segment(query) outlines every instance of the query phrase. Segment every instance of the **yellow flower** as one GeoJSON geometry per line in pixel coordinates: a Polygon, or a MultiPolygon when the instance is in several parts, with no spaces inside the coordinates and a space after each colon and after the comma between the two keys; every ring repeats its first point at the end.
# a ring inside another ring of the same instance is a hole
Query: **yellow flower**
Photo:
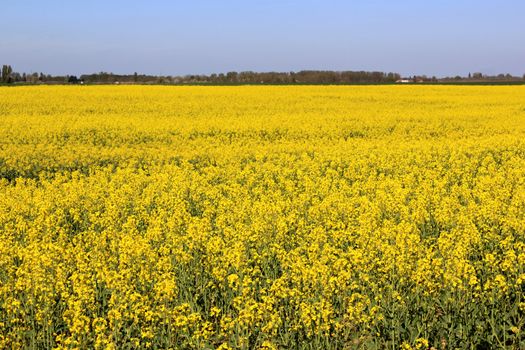
{"type": "MultiPolygon", "coordinates": [[[[483,339],[468,339],[489,329],[517,349],[520,336],[509,337],[503,325],[519,318],[525,307],[522,301],[513,309],[505,306],[524,299],[525,225],[525,118],[523,86],[187,86],[57,86],[0,87],[0,348],[173,348],[300,348],[316,346],[428,349],[431,343],[425,337],[403,343],[403,336],[420,333],[424,315],[435,315],[437,321],[426,325],[425,334],[446,334],[449,317],[463,329],[472,328],[460,313],[467,304],[479,330],[436,341],[446,348],[472,347],[483,339]],[[408,326],[403,318],[407,313],[415,317],[408,326]],[[484,317],[488,309],[493,317],[490,325],[484,317]],[[398,334],[398,324],[409,328],[398,334]]],[[[520,335],[519,324],[510,329],[520,335]]]]}

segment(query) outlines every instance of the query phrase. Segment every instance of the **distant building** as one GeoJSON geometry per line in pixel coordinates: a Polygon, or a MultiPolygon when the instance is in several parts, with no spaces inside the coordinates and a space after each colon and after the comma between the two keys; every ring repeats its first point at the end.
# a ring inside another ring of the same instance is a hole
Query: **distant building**
{"type": "Polygon", "coordinates": [[[398,80],[397,79],[396,83],[410,83],[413,81],[407,78],[403,78],[398,80]]]}

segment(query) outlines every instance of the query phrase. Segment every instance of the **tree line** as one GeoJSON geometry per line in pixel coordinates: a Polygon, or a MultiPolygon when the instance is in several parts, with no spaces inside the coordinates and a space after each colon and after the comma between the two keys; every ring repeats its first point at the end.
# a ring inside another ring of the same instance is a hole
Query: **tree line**
{"type": "Polygon", "coordinates": [[[102,72],[77,76],[73,75],[59,76],[48,75],[43,73],[14,73],[10,65],[3,65],[1,82],[6,83],[68,83],[107,84],[111,83],[162,84],[328,84],[393,83],[400,79],[401,75],[397,73],[393,73],[358,71],[327,71],[307,70],[296,72],[255,72],[251,71],[239,72],[232,72],[204,75],[164,76],[149,75],[136,73],[132,74],[117,74],[106,72],[102,72]]]}
{"type": "Polygon", "coordinates": [[[8,84],[17,83],[28,83],[32,84],[43,83],[67,83],[71,76],[55,76],[49,75],[42,73],[24,73],[14,72],[10,65],[3,65],[0,77],[0,83],[8,84]]]}
{"type": "Polygon", "coordinates": [[[132,84],[385,84],[399,82],[410,82],[414,83],[435,82],[512,82],[525,81],[525,76],[518,77],[507,74],[500,74],[496,76],[490,76],[479,73],[470,73],[464,77],[460,76],[437,78],[424,75],[407,77],[403,77],[398,73],[391,72],[387,73],[376,71],[346,71],[306,70],[295,72],[255,72],[251,71],[222,73],[205,75],[163,76],[140,74],[136,72],[132,74],[118,74],[103,72],[88,74],[84,74],[79,77],[75,75],[56,76],[42,73],[15,73],[10,65],[3,65],[0,78],[0,82],[6,84],[20,83],[33,84],[77,84],[81,83],[92,84],[113,84],[117,83],[132,84]]]}
{"type": "Polygon", "coordinates": [[[190,83],[197,84],[305,84],[338,84],[361,83],[391,83],[397,81],[401,76],[397,73],[372,72],[360,71],[345,71],[341,72],[331,71],[315,71],[286,72],[255,72],[251,71],[241,72],[233,72],[205,75],[165,76],[156,76],[139,74],[135,73],[131,75],[120,75],[104,72],[80,76],[80,80],[89,83],[112,83],[116,82],[129,83],[155,83],[178,84],[190,83]]]}

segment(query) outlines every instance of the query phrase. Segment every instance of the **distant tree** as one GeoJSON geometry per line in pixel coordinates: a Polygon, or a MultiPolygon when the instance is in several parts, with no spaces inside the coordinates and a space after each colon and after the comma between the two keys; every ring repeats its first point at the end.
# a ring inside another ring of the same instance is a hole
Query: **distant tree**
{"type": "Polygon", "coordinates": [[[68,77],[68,83],[72,84],[76,84],[79,83],[79,79],[74,75],[68,77]]]}
{"type": "Polygon", "coordinates": [[[1,76],[0,75],[1,82],[5,83],[7,78],[7,71],[8,67],[7,65],[3,65],[2,67],[1,76]]]}
{"type": "Polygon", "coordinates": [[[1,81],[5,83],[10,83],[11,81],[12,67],[9,65],[3,65],[2,68],[1,81]]]}
{"type": "Polygon", "coordinates": [[[481,79],[483,78],[483,74],[482,73],[476,72],[475,74],[474,72],[472,77],[475,79],[481,79]]]}
{"type": "Polygon", "coordinates": [[[469,71],[468,78],[471,79],[471,77],[472,77],[470,72],[469,71]]]}
{"type": "Polygon", "coordinates": [[[10,83],[12,82],[12,76],[11,76],[13,72],[12,68],[9,64],[7,67],[7,82],[10,83]]]}
{"type": "Polygon", "coordinates": [[[235,83],[237,82],[238,74],[237,72],[233,71],[226,73],[226,80],[230,83],[235,83]]]}
{"type": "Polygon", "coordinates": [[[11,76],[11,81],[14,82],[18,82],[22,81],[22,76],[21,74],[17,72],[13,72],[12,74],[11,72],[10,78],[11,76]]]}
{"type": "Polygon", "coordinates": [[[134,72],[133,79],[133,80],[136,84],[138,81],[138,73],[136,72],[134,72]]]}

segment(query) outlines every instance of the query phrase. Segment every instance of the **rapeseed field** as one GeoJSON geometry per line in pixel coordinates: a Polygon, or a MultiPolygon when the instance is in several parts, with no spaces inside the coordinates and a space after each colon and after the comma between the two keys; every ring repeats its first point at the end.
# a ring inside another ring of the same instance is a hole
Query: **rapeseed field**
{"type": "Polygon", "coordinates": [[[525,349],[525,86],[411,86],[252,86],[231,87],[103,86],[74,86],[0,87],[0,348],[11,349],[411,349],[525,349]]]}

